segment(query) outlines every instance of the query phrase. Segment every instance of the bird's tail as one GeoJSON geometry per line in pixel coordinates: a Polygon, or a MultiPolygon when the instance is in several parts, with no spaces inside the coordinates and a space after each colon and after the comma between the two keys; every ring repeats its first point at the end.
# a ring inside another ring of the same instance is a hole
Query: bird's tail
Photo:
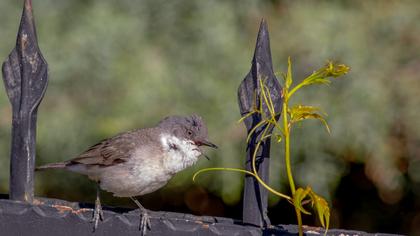
{"type": "Polygon", "coordinates": [[[65,168],[68,164],[68,162],[58,162],[56,163],[52,163],[36,167],[35,170],[36,171],[40,171],[48,169],[61,169],[65,168]]]}

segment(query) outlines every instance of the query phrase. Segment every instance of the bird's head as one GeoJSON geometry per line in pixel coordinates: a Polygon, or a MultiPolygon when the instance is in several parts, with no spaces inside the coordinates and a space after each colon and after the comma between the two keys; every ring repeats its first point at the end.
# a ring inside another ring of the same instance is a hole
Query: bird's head
{"type": "Polygon", "coordinates": [[[217,146],[208,140],[208,131],[206,126],[203,120],[200,116],[194,114],[190,116],[185,117],[179,116],[170,116],[165,118],[160,122],[158,126],[164,130],[177,138],[192,141],[195,145],[200,146],[208,146],[213,148],[217,148],[217,146]]]}

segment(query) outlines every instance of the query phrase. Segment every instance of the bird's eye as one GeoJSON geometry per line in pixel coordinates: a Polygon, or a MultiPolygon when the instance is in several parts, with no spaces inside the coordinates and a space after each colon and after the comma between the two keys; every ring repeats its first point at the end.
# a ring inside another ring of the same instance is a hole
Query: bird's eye
{"type": "Polygon", "coordinates": [[[187,133],[189,136],[193,136],[191,135],[193,134],[191,130],[188,130],[187,133]]]}

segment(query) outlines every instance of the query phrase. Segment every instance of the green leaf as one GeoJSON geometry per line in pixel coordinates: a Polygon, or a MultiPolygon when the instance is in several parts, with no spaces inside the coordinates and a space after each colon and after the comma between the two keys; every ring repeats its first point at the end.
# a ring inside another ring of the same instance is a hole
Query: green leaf
{"type": "Polygon", "coordinates": [[[322,226],[326,229],[325,234],[327,233],[329,226],[330,214],[330,210],[328,204],[328,203],[325,199],[318,195],[313,191],[312,190],[310,186],[309,186],[305,188],[306,189],[300,188],[296,189],[295,193],[292,200],[293,200],[292,204],[303,213],[306,214],[310,215],[311,213],[304,208],[303,207],[304,204],[308,202],[308,201],[305,201],[305,198],[309,197],[309,201],[310,201],[313,209],[317,212],[317,216],[322,226]]]}
{"type": "Polygon", "coordinates": [[[289,123],[293,124],[303,120],[310,119],[315,119],[319,120],[323,123],[326,128],[327,132],[330,133],[330,129],[327,122],[324,117],[320,114],[320,110],[318,107],[301,105],[296,105],[288,110],[288,112],[291,118],[289,123]]]}
{"type": "Polygon", "coordinates": [[[344,75],[348,73],[350,69],[347,65],[343,64],[340,64],[336,65],[332,62],[330,60],[324,68],[325,69],[324,76],[327,77],[333,77],[335,78],[344,75]]]}
{"type": "Polygon", "coordinates": [[[328,85],[332,82],[328,79],[332,77],[336,78],[341,76],[347,74],[350,69],[349,67],[343,64],[334,64],[333,62],[329,61],[325,66],[318,70],[314,72],[300,83],[293,88],[289,93],[289,97],[290,97],[297,91],[301,88],[312,84],[321,84],[328,85]]]}
{"type": "Polygon", "coordinates": [[[310,195],[313,208],[316,210],[318,218],[321,224],[326,230],[327,231],[329,227],[330,211],[328,204],[328,202],[323,198],[315,193],[316,192],[311,191],[309,194],[310,195]]]}
{"type": "Polygon", "coordinates": [[[291,86],[293,82],[292,75],[292,65],[290,55],[288,58],[288,69],[285,79],[285,85],[286,89],[290,88],[290,86],[291,86]]]}
{"type": "Polygon", "coordinates": [[[299,188],[298,188],[293,196],[293,203],[295,207],[299,209],[302,213],[309,215],[311,215],[311,213],[305,209],[304,209],[302,205],[302,201],[306,198],[311,191],[311,188],[309,187],[305,188],[307,189],[299,188]]]}
{"type": "Polygon", "coordinates": [[[319,111],[320,110],[318,107],[303,105],[296,105],[288,109],[288,111],[287,111],[291,117],[292,120],[294,118],[292,117],[297,117],[302,114],[305,113],[314,113],[319,111]]]}
{"type": "Polygon", "coordinates": [[[324,77],[318,72],[313,72],[310,76],[304,79],[301,83],[302,84],[306,86],[308,85],[315,84],[323,84],[327,85],[331,83],[331,81],[324,77]]]}
{"type": "Polygon", "coordinates": [[[276,138],[277,143],[280,143],[282,140],[282,135],[278,134],[277,133],[276,138]]]}
{"type": "Polygon", "coordinates": [[[330,84],[331,82],[328,78],[332,77],[335,78],[347,74],[349,70],[349,67],[343,64],[341,64],[337,65],[330,61],[324,66],[324,67],[314,72],[303,81],[302,83],[306,85],[315,84],[330,84]]]}

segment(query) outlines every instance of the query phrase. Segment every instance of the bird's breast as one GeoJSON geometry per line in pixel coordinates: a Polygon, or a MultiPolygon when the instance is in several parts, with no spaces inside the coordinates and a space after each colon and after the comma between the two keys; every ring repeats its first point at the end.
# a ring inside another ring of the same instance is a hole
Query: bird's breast
{"type": "Polygon", "coordinates": [[[101,188],[112,193],[116,196],[123,197],[138,196],[153,192],[164,186],[176,173],[194,164],[197,160],[201,153],[200,149],[191,141],[179,139],[173,136],[166,135],[162,135],[160,139],[161,145],[157,145],[146,147],[140,147],[132,153],[128,161],[107,168],[102,174],[100,178],[101,188]]]}
{"type": "Polygon", "coordinates": [[[161,137],[161,142],[164,155],[163,156],[163,165],[169,174],[174,174],[194,164],[198,159],[201,154],[201,152],[197,145],[195,145],[192,141],[178,138],[174,136],[164,134],[161,137]]]}
{"type": "Polygon", "coordinates": [[[164,186],[169,181],[172,176],[165,171],[162,166],[155,163],[146,162],[141,163],[137,162],[128,162],[108,169],[106,175],[102,175],[101,182],[101,188],[110,192],[114,193],[115,196],[122,197],[139,196],[153,192],[164,186]]]}

